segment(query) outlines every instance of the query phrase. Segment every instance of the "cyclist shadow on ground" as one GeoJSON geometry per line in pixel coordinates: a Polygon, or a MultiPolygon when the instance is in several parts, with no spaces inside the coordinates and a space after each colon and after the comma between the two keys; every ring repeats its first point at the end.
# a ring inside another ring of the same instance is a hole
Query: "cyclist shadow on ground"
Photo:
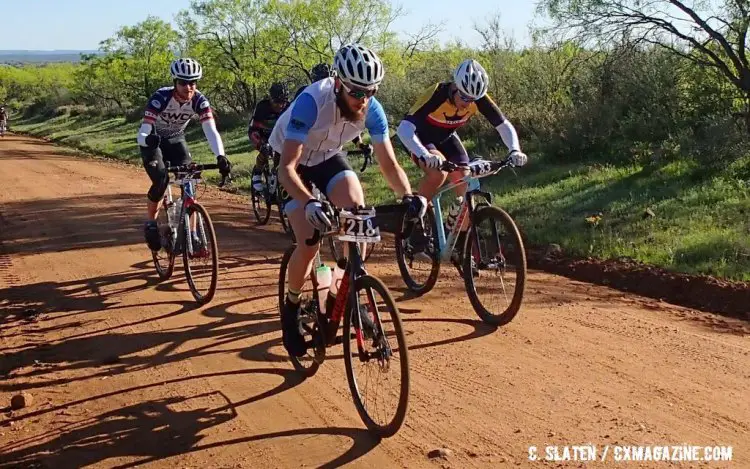
{"type": "Polygon", "coordinates": [[[144,254],[147,254],[142,229],[145,210],[145,195],[132,194],[98,194],[4,203],[0,206],[3,216],[3,251],[8,254],[53,253],[82,249],[93,249],[111,247],[120,247],[131,244],[144,244],[144,254]],[[144,208],[133,211],[133,207],[144,208]]]}
{"type": "MultiPolygon", "coordinates": [[[[154,318],[150,318],[101,330],[70,336],[56,343],[45,343],[3,353],[0,369],[7,374],[13,373],[10,380],[0,384],[1,391],[15,391],[64,384],[81,380],[132,372],[202,356],[238,353],[242,358],[247,347],[226,348],[231,344],[267,334],[280,336],[278,314],[274,309],[247,313],[233,313],[228,310],[249,301],[244,298],[232,302],[208,307],[203,314],[220,320],[194,326],[179,326],[174,328],[132,333],[120,332],[130,329],[133,325],[182,314],[192,308],[192,303],[185,303],[175,310],[154,318]],[[78,372],[76,377],[39,378],[56,372],[78,372]],[[93,370],[93,372],[81,374],[81,370],[93,370]],[[152,349],[156,350],[148,355],[143,352],[152,349]]],[[[262,356],[252,356],[252,362],[268,361],[262,356]]]]}
{"type": "MultiPolygon", "coordinates": [[[[453,344],[483,337],[497,331],[497,327],[486,324],[480,320],[474,319],[430,318],[413,318],[402,318],[408,348],[410,352],[423,349],[453,344]],[[467,326],[474,329],[465,334],[444,339],[414,344],[409,344],[409,339],[420,332],[423,328],[409,329],[408,324],[417,322],[434,323],[444,323],[467,326]]],[[[259,343],[240,351],[240,357],[247,360],[256,361],[288,362],[289,358],[283,349],[281,336],[259,343]],[[277,353],[271,352],[272,347],[278,349],[277,353]]],[[[344,358],[343,353],[330,353],[330,348],[326,355],[326,360],[339,360],[344,358]]],[[[340,345],[336,345],[334,349],[339,350],[340,345]]],[[[274,316],[274,320],[278,321],[278,316],[274,316]]],[[[341,330],[339,330],[339,338],[341,335],[341,330]]]]}
{"type": "Polygon", "coordinates": [[[52,413],[58,414],[62,411],[67,415],[80,415],[72,412],[78,407],[96,400],[105,400],[136,392],[161,392],[166,385],[181,390],[183,382],[222,376],[253,374],[274,374],[283,377],[282,383],[267,391],[239,402],[233,402],[221,392],[215,391],[197,395],[155,399],[105,412],[95,417],[61,425],[42,434],[15,441],[2,449],[5,462],[0,467],[17,467],[24,464],[44,463],[44,467],[86,466],[113,458],[130,457],[139,458],[136,462],[116,466],[124,468],[161,460],[174,456],[238,444],[295,436],[314,435],[344,436],[352,439],[352,446],[343,453],[319,467],[339,467],[366,454],[378,444],[379,440],[363,429],[338,427],[289,430],[264,434],[200,445],[205,430],[225,423],[235,418],[240,407],[288,390],[302,381],[292,370],[266,369],[253,369],[221,372],[178,378],[116,391],[28,413],[13,419],[18,422],[52,413]]]}
{"type": "Polygon", "coordinates": [[[11,286],[0,290],[0,305],[2,309],[0,316],[0,323],[5,323],[24,320],[28,321],[40,319],[40,315],[55,314],[56,318],[68,314],[76,314],[102,311],[120,307],[118,298],[127,293],[141,290],[157,285],[156,277],[151,270],[137,269],[97,277],[58,282],[47,281],[31,284],[11,286]]]}

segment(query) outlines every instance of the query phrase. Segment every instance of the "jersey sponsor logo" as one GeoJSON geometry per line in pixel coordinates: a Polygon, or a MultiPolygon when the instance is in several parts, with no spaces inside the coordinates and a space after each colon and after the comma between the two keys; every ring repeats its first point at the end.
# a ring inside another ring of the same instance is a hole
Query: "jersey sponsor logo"
{"type": "Polygon", "coordinates": [[[157,100],[152,100],[150,104],[151,104],[151,106],[157,109],[160,109],[162,106],[161,102],[157,100]]]}
{"type": "Polygon", "coordinates": [[[157,114],[154,113],[149,111],[145,111],[145,116],[149,118],[155,119],[157,118],[157,114]]]}
{"type": "Polygon", "coordinates": [[[209,102],[206,100],[205,100],[200,104],[199,108],[202,110],[207,109],[209,106],[209,102]]]}
{"type": "Polygon", "coordinates": [[[290,121],[290,126],[297,130],[301,130],[305,128],[305,123],[297,119],[293,118],[290,121]]]}
{"type": "Polygon", "coordinates": [[[164,120],[173,122],[186,121],[192,117],[193,113],[189,112],[173,112],[165,111],[160,114],[160,118],[161,116],[164,120]]]}

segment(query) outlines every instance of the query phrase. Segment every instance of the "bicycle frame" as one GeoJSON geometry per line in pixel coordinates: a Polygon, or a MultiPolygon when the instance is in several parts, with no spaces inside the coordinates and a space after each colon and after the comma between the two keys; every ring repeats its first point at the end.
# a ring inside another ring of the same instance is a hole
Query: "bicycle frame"
{"type": "MultiPolygon", "coordinates": [[[[356,332],[357,346],[362,360],[368,360],[371,356],[365,351],[364,337],[361,323],[359,298],[353,286],[358,277],[366,274],[359,244],[353,241],[346,241],[349,253],[341,282],[333,307],[327,322],[327,329],[324,333],[324,340],[327,348],[338,343],[337,333],[343,316],[346,312],[346,305],[349,300],[357,313],[356,318],[352,318],[352,325],[356,332]]],[[[338,236],[338,231],[334,230],[326,233],[322,233],[316,229],[312,238],[304,241],[308,246],[319,245],[324,236],[338,236]]],[[[323,314],[319,308],[320,300],[318,293],[318,284],[314,272],[311,271],[310,276],[313,287],[313,299],[319,314],[323,314]]],[[[374,314],[379,330],[383,330],[379,315],[374,314]]],[[[314,261],[320,265],[320,253],[318,253],[314,261]]],[[[338,212],[334,212],[333,216],[338,219],[338,212]]]]}
{"type": "MultiPolygon", "coordinates": [[[[171,226],[172,221],[168,209],[174,202],[171,189],[173,185],[177,185],[180,189],[182,203],[178,215],[177,238],[175,241],[175,251],[179,252],[183,247],[181,243],[187,240],[186,244],[188,249],[189,254],[193,255],[193,249],[192,240],[190,236],[191,224],[186,215],[187,209],[196,202],[195,187],[200,178],[200,171],[176,172],[174,181],[170,180],[165,194],[165,198],[167,203],[165,207],[168,222],[171,226]]],[[[203,243],[206,244],[208,240],[202,226],[202,221],[201,219],[199,234],[203,243]]]]}
{"type": "Polygon", "coordinates": [[[438,245],[441,261],[448,261],[450,258],[458,238],[461,227],[464,223],[466,216],[471,216],[474,206],[472,197],[477,192],[491,202],[491,194],[480,192],[479,178],[470,174],[465,176],[457,182],[453,182],[442,186],[432,199],[432,203],[435,216],[438,245]],[[466,183],[468,187],[464,195],[464,200],[461,206],[456,222],[447,239],[442,221],[443,220],[440,202],[440,196],[446,192],[452,190],[463,183],[466,183]]]}

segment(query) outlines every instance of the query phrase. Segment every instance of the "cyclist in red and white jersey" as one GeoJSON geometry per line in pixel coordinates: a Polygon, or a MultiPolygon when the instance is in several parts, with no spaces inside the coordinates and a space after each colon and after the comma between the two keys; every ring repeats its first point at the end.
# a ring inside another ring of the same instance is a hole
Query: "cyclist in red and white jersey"
{"type": "MultiPolygon", "coordinates": [[[[224,146],[216,127],[211,107],[206,97],[197,90],[197,81],[202,78],[202,66],[196,61],[189,58],[182,58],[171,62],[170,71],[173,81],[173,86],[160,88],[149,99],[141,125],[138,131],[137,138],[144,166],[152,184],[148,192],[148,218],[144,227],[144,234],[150,250],[158,251],[161,246],[156,221],[161,200],[167,188],[168,178],[165,162],[172,166],[191,163],[191,156],[187,146],[184,131],[193,116],[198,115],[211,150],[216,156],[222,176],[229,174],[231,165],[224,153],[224,146]]],[[[193,237],[198,238],[194,232],[193,237]]]]}

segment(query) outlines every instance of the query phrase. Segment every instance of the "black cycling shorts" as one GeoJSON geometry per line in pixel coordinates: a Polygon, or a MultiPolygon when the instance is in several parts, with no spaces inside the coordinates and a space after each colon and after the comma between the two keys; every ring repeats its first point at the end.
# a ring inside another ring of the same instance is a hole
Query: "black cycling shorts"
{"type": "Polygon", "coordinates": [[[144,167],[152,182],[152,185],[148,192],[148,198],[153,202],[158,202],[163,196],[167,188],[169,180],[165,165],[166,162],[171,166],[189,164],[192,160],[184,137],[178,137],[172,140],[166,139],[162,139],[158,148],[152,149],[147,147],[139,146],[144,167]]]}
{"type": "MultiPolygon", "coordinates": [[[[422,142],[428,150],[432,149],[436,149],[442,153],[446,158],[449,161],[460,166],[469,166],[469,156],[458,135],[455,132],[450,134],[447,138],[439,142],[422,142]]],[[[418,158],[412,154],[411,157],[414,162],[418,164],[418,158]]]]}
{"type": "MultiPolygon", "coordinates": [[[[344,154],[339,153],[319,164],[314,166],[308,166],[298,165],[296,170],[306,187],[312,191],[312,183],[328,198],[329,192],[337,182],[346,177],[351,175],[357,177],[356,172],[353,170],[344,154]]],[[[294,210],[304,206],[298,201],[292,199],[282,186],[282,198],[284,205],[284,209],[287,214],[294,210]]]]}

